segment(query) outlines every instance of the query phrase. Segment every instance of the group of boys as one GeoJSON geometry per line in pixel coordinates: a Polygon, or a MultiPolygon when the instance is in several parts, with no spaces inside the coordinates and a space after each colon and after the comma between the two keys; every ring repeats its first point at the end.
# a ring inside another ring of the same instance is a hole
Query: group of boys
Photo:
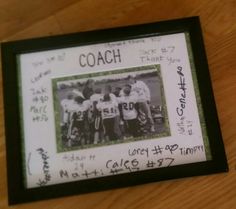
{"type": "Polygon", "coordinates": [[[150,91],[147,85],[142,80],[137,80],[132,76],[128,76],[128,82],[121,88],[117,87],[113,93],[111,85],[105,85],[104,89],[96,88],[94,80],[89,79],[90,86],[80,90],[76,89],[67,94],[67,98],[62,100],[61,103],[63,116],[62,131],[64,140],[67,144],[67,146],[72,146],[80,144],[95,144],[108,141],[114,141],[119,139],[123,139],[131,137],[138,137],[142,135],[139,117],[143,115],[150,130],[150,132],[155,132],[155,128],[150,109],[150,91]]]}

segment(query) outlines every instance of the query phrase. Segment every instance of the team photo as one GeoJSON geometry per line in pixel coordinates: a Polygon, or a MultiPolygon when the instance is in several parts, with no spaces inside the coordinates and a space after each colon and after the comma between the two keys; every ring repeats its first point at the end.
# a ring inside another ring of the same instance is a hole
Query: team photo
{"type": "Polygon", "coordinates": [[[91,147],[108,145],[147,139],[162,137],[170,135],[167,110],[165,102],[164,90],[162,82],[160,67],[159,65],[154,65],[150,66],[146,66],[95,73],[83,75],[78,75],[60,78],[56,78],[52,80],[54,104],[56,130],[57,148],[58,152],[87,148],[91,147]]]}

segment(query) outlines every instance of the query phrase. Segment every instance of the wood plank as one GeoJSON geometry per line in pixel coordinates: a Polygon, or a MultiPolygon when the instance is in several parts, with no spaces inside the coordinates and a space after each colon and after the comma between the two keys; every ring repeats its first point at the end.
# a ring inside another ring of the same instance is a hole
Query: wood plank
{"type": "Polygon", "coordinates": [[[52,0],[35,0],[37,1],[26,0],[22,2],[18,0],[9,0],[5,1],[1,0],[0,3],[0,24],[1,28],[0,33],[0,40],[17,32],[18,31],[30,26],[32,24],[40,20],[41,19],[46,18],[51,15],[69,5],[73,4],[77,0],[57,0],[56,2],[52,0]]]}
{"type": "MultiPolygon", "coordinates": [[[[132,22],[119,21],[120,18],[127,17],[131,20],[134,18],[129,16],[130,13],[135,10],[136,12],[145,10],[145,5],[148,4],[148,1],[135,0],[123,1],[115,1],[99,0],[95,1],[91,0],[83,0],[65,9],[60,11],[55,15],[63,31],[66,33],[81,31],[112,27],[117,26],[121,26],[128,25],[132,22]],[[71,22],[73,24],[67,24],[71,22]]],[[[140,22],[135,22],[136,25],[140,22]]]]}
{"type": "Polygon", "coordinates": [[[9,36],[5,39],[3,41],[17,40],[29,38],[33,38],[47,36],[63,34],[59,24],[54,16],[49,16],[49,17],[35,23],[29,27],[26,28],[16,33],[15,33],[11,36],[9,36]]]}
{"type": "MultiPolygon", "coordinates": [[[[66,33],[105,28],[171,19],[196,15],[200,15],[202,24],[211,77],[224,141],[230,169],[229,173],[160,182],[120,189],[62,198],[14,206],[14,208],[34,209],[32,208],[70,209],[74,208],[87,209],[93,208],[102,209],[128,208],[133,209],[156,209],[160,208],[175,209],[179,208],[200,209],[204,208],[209,209],[231,209],[236,208],[236,109],[236,73],[235,69],[236,63],[236,0],[158,0],[128,0],[124,1],[94,0],[62,0],[54,1],[39,0],[33,1],[27,0],[23,2],[18,0],[0,0],[0,40],[12,40],[66,33]]],[[[0,209],[8,209],[7,202],[6,166],[2,94],[2,80],[0,79],[0,166],[0,209]]]]}

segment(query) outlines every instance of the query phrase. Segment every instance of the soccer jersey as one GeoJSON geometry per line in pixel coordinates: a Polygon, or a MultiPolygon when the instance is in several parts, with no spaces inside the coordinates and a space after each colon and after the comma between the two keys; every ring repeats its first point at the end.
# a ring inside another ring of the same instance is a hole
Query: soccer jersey
{"type": "Polygon", "coordinates": [[[116,111],[118,110],[116,110],[118,105],[116,101],[112,100],[108,101],[99,102],[97,105],[97,108],[100,112],[101,110],[102,116],[102,118],[105,119],[110,118],[114,118],[116,115],[116,111]]]}
{"type": "Polygon", "coordinates": [[[89,103],[85,101],[81,104],[73,103],[75,104],[71,107],[70,112],[71,110],[71,114],[74,120],[75,119],[77,121],[83,121],[87,110],[89,109],[89,103]]]}
{"type": "Polygon", "coordinates": [[[133,93],[129,95],[127,96],[128,95],[121,96],[123,97],[118,98],[119,104],[123,105],[122,106],[122,111],[124,120],[129,120],[136,119],[138,114],[137,110],[135,108],[135,104],[137,103],[138,99],[137,94],[133,93]]]}
{"type": "Polygon", "coordinates": [[[136,92],[138,95],[138,100],[139,102],[150,101],[150,91],[148,87],[144,82],[139,80],[140,81],[136,81],[134,84],[130,85],[132,86],[132,92],[136,92]]]}

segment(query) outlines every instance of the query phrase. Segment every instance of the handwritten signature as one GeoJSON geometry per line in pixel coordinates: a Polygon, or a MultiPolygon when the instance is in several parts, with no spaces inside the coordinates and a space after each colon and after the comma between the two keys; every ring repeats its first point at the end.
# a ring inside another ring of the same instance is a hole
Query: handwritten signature
{"type": "Polygon", "coordinates": [[[50,168],[48,160],[49,158],[48,154],[43,148],[39,148],[35,151],[37,151],[41,157],[43,166],[42,165],[42,169],[44,176],[44,178],[43,179],[39,179],[37,185],[40,186],[45,186],[51,179],[50,168]]]}
{"type": "Polygon", "coordinates": [[[185,81],[185,77],[183,72],[183,68],[180,66],[177,67],[177,72],[179,76],[179,82],[178,84],[180,92],[179,105],[176,109],[176,111],[178,115],[178,116],[182,116],[184,115],[184,111],[186,107],[186,98],[187,94],[186,92],[187,90],[185,81]]]}

